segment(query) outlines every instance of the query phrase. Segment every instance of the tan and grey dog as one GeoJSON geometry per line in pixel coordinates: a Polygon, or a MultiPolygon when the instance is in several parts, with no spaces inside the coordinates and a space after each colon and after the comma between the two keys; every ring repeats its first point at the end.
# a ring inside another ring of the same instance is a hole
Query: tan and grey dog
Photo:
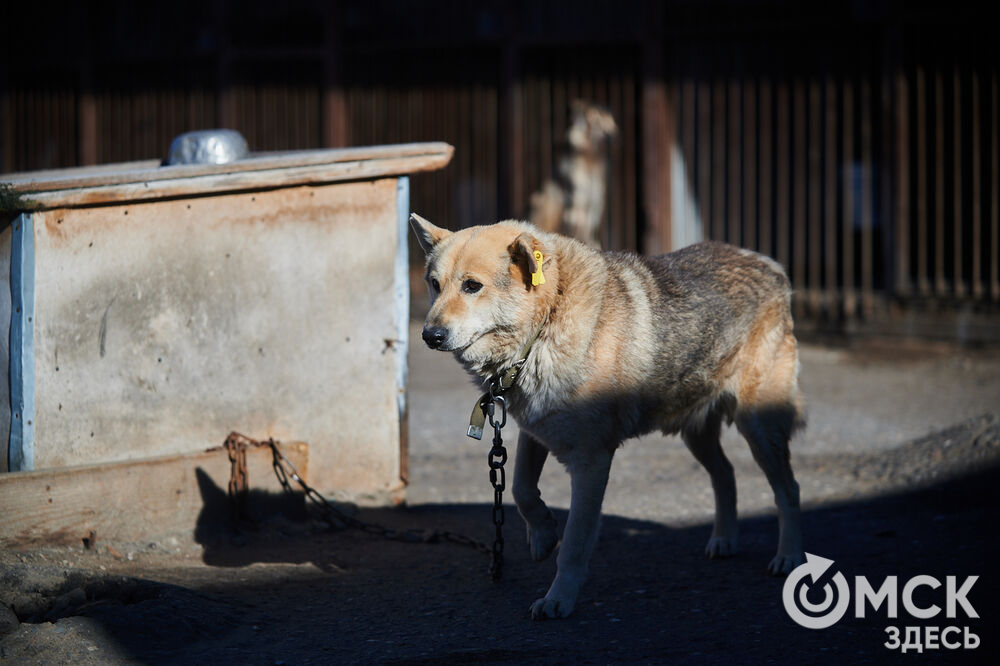
{"type": "Polygon", "coordinates": [[[769,567],[773,574],[787,573],[804,561],[800,527],[799,490],[790,466],[788,440],[801,421],[797,350],[789,307],[791,286],[781,266],[760,254],[711,241],[653,258],[621,253],[600,253],[577,241],[512,220],[450,233],[415,215],[410,218],[426,256],[431,305],[422,336],[431,348],[451,352],[476,379],[489,380],[516,364],[528,340],[535,339],[506,398],[520,428],[513,482],[513,497],[527,525],[529,547],[534,560],[546,558],[557,546],[556,520],[539,495],[538,480],[549,453],[565,465],[571,477],[571,505],[557,559],[558,572],[546,595],[530,606],[534,618],[564,617],[572,613],[595,544],[601,507],[613,454],[623,440],[656,430],[679,434],[710,475],[716,502],[714,527],[705,552],[711,557],[731,556],[737,548],[736,493],[733,469],[719,445],[721,421],[735,422],[772,487],[779,514],[779,548],[769,567]]]}

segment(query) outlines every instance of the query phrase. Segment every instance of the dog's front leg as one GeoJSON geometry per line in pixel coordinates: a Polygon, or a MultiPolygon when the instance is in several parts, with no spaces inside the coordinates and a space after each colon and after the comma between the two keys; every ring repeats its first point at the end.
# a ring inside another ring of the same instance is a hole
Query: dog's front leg
{"type": "Polygon", "coordinates": [[[556,520],[541,498],[538,483],[545,462],[548,455],[548,450],[523,430],[518,438],[513,485],[513,496],[518,509],[527,526],[527,538],[532,558],[537,561],[547,558],[554,549],[557,543],[556,520]]]}
{"type": "Polygon", "coordinates": [[[612,458],[611,452],[599,444],[595,450],[587,451],[585,455],[576,454],[566,463],[571,477],[571,501],[570,512],[557,559],[557,574],[546,595],[531,605],[531,616],[536,619],[568,617],[573,610],[580,589],[586,577],[590,557],[597,537],[600,514],[612,458]]]}

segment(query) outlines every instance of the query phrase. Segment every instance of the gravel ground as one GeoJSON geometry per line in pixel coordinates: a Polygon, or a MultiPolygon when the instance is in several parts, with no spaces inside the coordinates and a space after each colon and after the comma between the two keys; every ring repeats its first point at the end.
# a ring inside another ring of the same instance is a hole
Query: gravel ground
{"type": "MultiPolygon", "coordinates": [[[[801,381],[809,403],[809,426],[793,443],[793,461],[803,497],[806,550],[833,559],[849,581],[862,574],[875,583],[887,575],[981,576],[969,596],[979,619],[889,620],[883,610],[866,619],[846,618],[830,629],[812,632],[793,623],[781,607],[781,581],[763,573],[777,542],[771,493],[741,440],[729,432],[723,444],[736,469],[741,515],[741,554],[725,561],[706,561],[701,553],[711,527],[712,499],[707,477],[676,438],[650,437],[628,443],[616,457],[590,580],[571,619],[536,623],[527,618],[528,603],[545,592],[556,564],[530,562],[517,512],[508,509],[505,577],[498,585],[487,580],[484,554],[455,545],[394,543],[354,530],[329,531],[323,524],[272,517],[255,530],[237,533],[223,526],[154,543],[113,544],[0,552],[0,659],[20,664],[225,663],[689,663],[777,662],[868,663],[913,659],[883,647],[886,626],[968,626],[983,639],[977,651],[931,650],[921,656],[969,663],[995,656],[1000,619],[1000,583],[994,557],[1000,544],[1000,353],[871,343],[848,349],[804,345],[801,381]]],[[[490,539],[486,444],[464,438],[464,423],[477,392],[451,358],[414,344],[411,353],[411,478],[407,508],[360,511],[359,517],[397,527],[435,527],[490,539]]],[[[553,462],[542,477],[542,493],[564,524],[569,477],[553,462]]],[[[509,427],[504,440],[516,442],[516,427],[509,427]]],[[[943,603],[942,594],[921,604],[943,603]]]]}

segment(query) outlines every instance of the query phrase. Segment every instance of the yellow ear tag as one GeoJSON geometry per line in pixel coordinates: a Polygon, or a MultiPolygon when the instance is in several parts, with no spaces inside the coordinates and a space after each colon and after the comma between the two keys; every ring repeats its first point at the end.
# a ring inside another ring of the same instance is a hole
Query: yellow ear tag
{"type": "Polygon", "coordinates": [[[536,250],[533,254],[537,264],[538,268],[536,272],[532,273],[532,285],[537,286],[545,284],[545,277],[542,271],[543,256],[542,252],[536,250]]]}

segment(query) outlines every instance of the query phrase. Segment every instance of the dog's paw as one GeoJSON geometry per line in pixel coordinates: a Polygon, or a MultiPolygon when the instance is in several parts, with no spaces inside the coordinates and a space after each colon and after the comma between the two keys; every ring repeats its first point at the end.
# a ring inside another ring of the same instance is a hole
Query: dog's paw
{"type": "Polygon", "coordinates": [[[737,538],[734,536],[712,536],[708,542],[705,549],[705,553],[708,558],[713,559],[724,558],[734,556],[737,552],[737,538]]]}
{"type": "Polygon", "coordinates": [[[556,619],[568,617],[572,612],[575,606],[575,599],[569,599],[551,598],[547,596],[537,600],[531,605],[530,610],[531,617],[535,620],[556,619]]]}
{"type": "Polygon", "coordinates": [[[555,519],[550,512],[546,519],[541,526],[534,526],[528,525],[527,530],[527,537],[532,559],[536,561],[540,561],[546,559],[554,550],[558,542],[557,529],[557,524],[555,519]]]}
{"type": "Polygon", "coordinates": [[[531,617],[536,620],[563,618],[568,617],[573,610],[586,572],[579,571],[575,572],[559,571],[549,589],[544,597],[535,601],[530,608],[531,617]]]}
{"type": "Polygon", "coordinates": [[[805,563],[805,558],[804,553],[800,553],[786,554],[778,553],[771,561],[768,567],[769,573],[773,576],[786,576],[798,566],[805,563]]]}

